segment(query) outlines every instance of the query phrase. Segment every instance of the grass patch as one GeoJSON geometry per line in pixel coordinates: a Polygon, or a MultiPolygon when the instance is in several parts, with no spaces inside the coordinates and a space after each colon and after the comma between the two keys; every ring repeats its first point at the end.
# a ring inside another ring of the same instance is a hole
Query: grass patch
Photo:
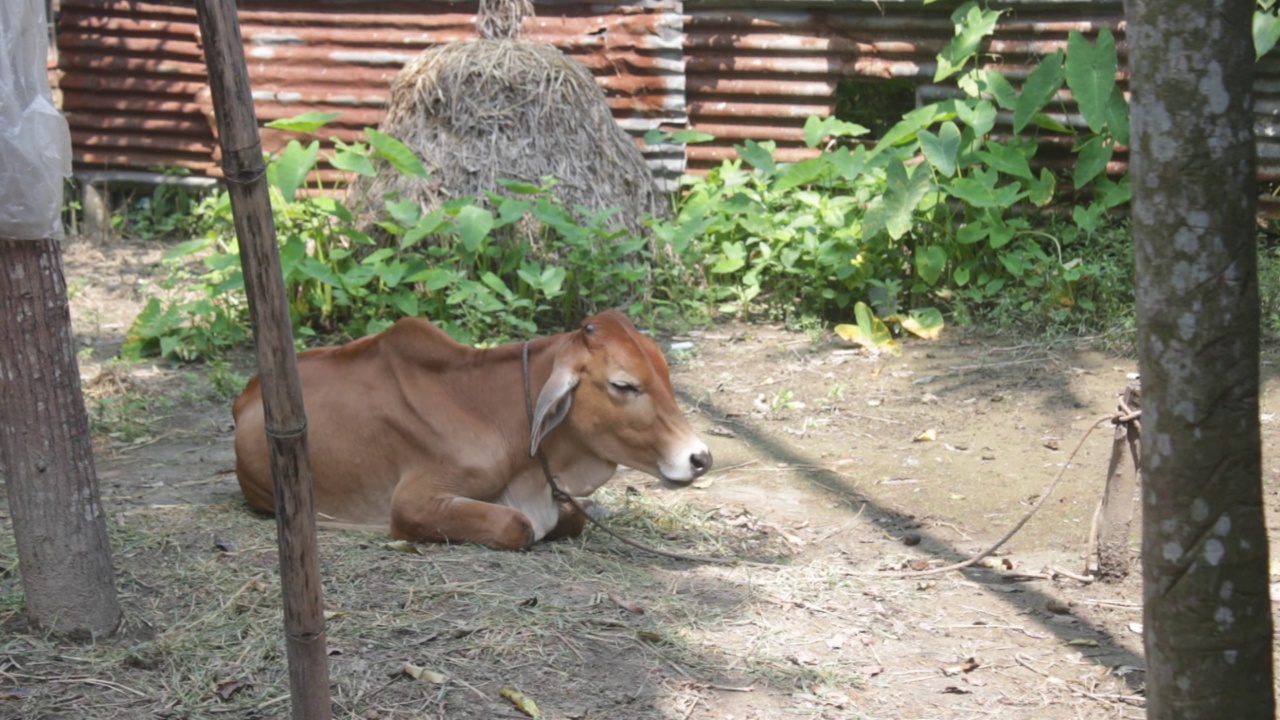
{"type": "MultiPolygon", "coordinates": [[[[674,494],[639,494],[622,486],[604,491],[599,499],[614,511],[608,525],[642,542],[683,552],[781,560],[775,568],[702,565],[646,556],[591,528],[577,541],[542,544],[527,553],[502,553],[471,546],[419,546],[419,554],[393,551],[379,534],[322,532],[320,538],[335,718],[503,717],[513,713],[497,691],[515,686],[533,697],[550,717],[586,712],[603,717],[664,718],[679,705],[682,686],[769,687],[786,694],[848,690],[861,681],[855,668],[820,659],[796,658],[794,644],[770,624],[781,608],[853,606],[854,582],[836,570],[787,560],[794,550],[784,534],[734,507],[699,508],[674,494]],[[445,675],[443,684],[410,679],[400,671],[407,662],[445,675]]],[[[4,587],[0,608],[9,629],[0,645],[8,685],[21,695],[23,717],[55,717],[72,710],[77,718],[276,718],[288,714],[288,688],[273,521],[253,516],[238,503],[139,508],[116,516],[111,529],[118,586],[128,619],[122,635],[93,645],[73,645],[23,631],[19,585],[12,578],[4,587]]],[[[16,565],[11,533],[2,534],[0,557],[8,568],[16,565]]]]}

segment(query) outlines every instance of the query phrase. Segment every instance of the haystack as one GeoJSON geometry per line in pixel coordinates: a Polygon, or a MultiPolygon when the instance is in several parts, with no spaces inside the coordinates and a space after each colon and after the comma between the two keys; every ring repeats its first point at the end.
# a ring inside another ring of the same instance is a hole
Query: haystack
{"type": "Polygon", "coordinates": [[[452,198],[473,196],[482,201],[487,191],[503,192],[499,178],[539,183],[548,175],[557,180],[553,191],[571,211],[578,205],[593,211],[621,207],[613,222],[638,232],[642,216],[666,213],[666,205],[635,142],[615,123],[603,93],[585,67],[546,44],[499,36],[515,33],[526,10],[514,3],[498,1],[481,5],[481,39],[446,44],[425,50],[395,77],[391,89],[389,112],[379,130],[400,139],[419,154],[432,178],[424,180],[385,170],[373,178],[362,178],[353,190],[369,210],[379,207],[388,194],[415,200],[427,211],[452,198]]]}

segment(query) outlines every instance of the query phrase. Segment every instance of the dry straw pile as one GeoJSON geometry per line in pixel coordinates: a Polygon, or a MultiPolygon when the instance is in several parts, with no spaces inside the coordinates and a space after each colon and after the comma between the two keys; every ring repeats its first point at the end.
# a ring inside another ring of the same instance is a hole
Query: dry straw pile
{"type": "Polygon", "coordinates": [[[595,211],[621,207],[616,221],[635,231],[643,215],[665,213],[665,200],[657,191],[648,168],[633,140],[614,121],[603,93],[587,69],[550,45],[511,38],[532,8],[501,0],[482,7],[478,23],[483,38],[429,48],[402,70],[392,83],[389,113],[379,129],[401,140],[418,153],[432,177],[427,181],[384,170],[375,178],[362,178],[355,191],[369,210],[380,206],[388,194],[415,200],[428,211],[445,200],[470,195],[482,200],[486,192],[503,190],[496,181],[504,178],[536,183],[551,175],[557,183],[553,192],[571,209],[579,206],[595,211]]]}

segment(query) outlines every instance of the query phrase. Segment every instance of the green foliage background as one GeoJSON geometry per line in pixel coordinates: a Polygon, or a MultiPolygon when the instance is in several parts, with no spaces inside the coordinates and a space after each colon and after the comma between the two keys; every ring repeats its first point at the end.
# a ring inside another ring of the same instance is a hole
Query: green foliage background
{"type": "MultiPolygon", "coordinates": [[[[346,206],[305,183],[320,162],[350,173],[370,175],[378,159],[400,172],[425,177],[421,164],[402,143],[369,127],[360,143],[290,143],[270,159],[268,173],[296,335],[357,336],[383,329],[400,316],[427,316],[463,342],[496,342],[572,325],[586,313],[621,306],[643,324],[704,321],[714,313],[758,315],[799,323],[850,322],[860,302],[878,317],[935,333],[942,320],[1045,332],[1100,332],[1131,317],[1132,264],[1127,227],[1110,212],[1130,200],[1128,181],[1105,172],[1117,146],[1128,143],[1128,107],[1116,81],[1116,41],[1105,27],[1092,40],[1072,31],[1066,47],[1043,58],[1019,86],[982,65],[982,42],[995,31],[1000,12],[970,1],[953,12],[956,34],[940,54],[935,80],[954,84],[952,97],[911,110],[873,142],[862,140],[867,128],[832,118],[809,118],[804,137],[817,156],[795,163],[778,162],[773,144],[748,141],[737,148],[739,158],[685,180],[670,219],[648,221],[648,237],[628,236],[603,214],[562,206],[550,177],[542,184],[506,183],[501,194],[452,201],[430,212],[391,196],[372,228],[355,220],[346,206]],[[1057,172],[1041,161],[1035,136],[1048,133],[1069,139],[1074,162],[1057,172]],[[1063,89],[1075,99],[1074,109],[1063,105],[1063,89]]],[[[127,356],[209,357],[247,339],[247,317],[228,197],[222,191],[205,199],[195,211],[200,236],[169,251],[170,276],[133,325],[124,350],[127,356]]],[[[335,116],[309,112],[273,126],[315,133],[335,116]]],[[[708,136],[685,131],[664,138],[697,143],[708,136]]]]}

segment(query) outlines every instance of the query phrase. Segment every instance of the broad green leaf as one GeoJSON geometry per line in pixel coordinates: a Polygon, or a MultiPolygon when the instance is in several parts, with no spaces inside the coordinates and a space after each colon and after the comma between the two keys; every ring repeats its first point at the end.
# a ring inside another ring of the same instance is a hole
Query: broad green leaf
{"type": "Polygon", "coordinates": [[[1041,60],[1029,75],[1014,106],[1014,133],[1020,133],[1037,113],[1051,100],[1062,86],[1064,81],[1064,52],[1060,49],[1041,60]]]}
{"type": "Polygon", "coordinates": [[[416,177],[427,178],[429,174],[421,163],[417,155],[406,145],[402,141],[367,126],[364,130],[375,155],[385,160],[397,170],[403,174],[416,177]]]}
{"type": "Polygon", "coordinates": [[[266,127],[284,130],[302,132],[313,132],[339,117],[341,113],[336,112],[328,113],[316,111],[308,111],[291,117],[279,119],[266,123],[266,127]]]}
{"type": "Polygon", "coordinates": [[[342,282],[332,269],[326,264],[312,257],[305,257],[297,265],[299,271],[311,278],[331,287],[342,287],[342,282]]]}
{"type": "Polygon", "coordinates": [[[880,205],[867,213],[864,223],[871,224],[873,211],[883,214],[875,222],[886,230],[893,240],[897,240],[909,233],[915,222],[915,214],[920,202],[934,187],[930,174],[924,166],[918,165],[909,169],[898,158],[893,158],[887,168],[885,191],[880,205]]]}
{"type": "Polygon", "coordinates": [[[838,137],[855,137],[869,133],[869,129],[858,124],[841,120],[835,117],[821,118],[817,116],[810,116],[806,121],[804,128],[806,146],[814,147],[821,143],[827,136],[838,137]]]}
{"type": "Polygon", "coordinates": [[[956,285],[961,286],[968,284],[970,277],[970,268],[963,266],[959,266],[952,272],[952,279],[956,285]]]}
{"type": "Polygon", "coordinates": [[[407,199],[385,200],[385,206],[389,214],[404,228],[409,228],[414,226],[419,220],[421,216],[421,209],[415,201],[407,199]]]}
{"type": "MultiPolygon", "coordinates": [[[[987,144],[987,149],[979,152],[978,156],[986,162],[988,166],[1002,173],[1016,177],[1031,180],[1035,177],[1031,170],[1028,158],[1020,147],[1007,143],[992,142],[987,144]]],[[[1029,148],[1034,151],[1035,146],[1030,144],[1029,148]]]]}
{"type": "Polygon", "coordinates": [[[1077,226],[1087,234],[1093,234],[1097,229],[1102,215],[1106,208],[1101,203],[1095,203],[1089,206],[1077,206],[1073,209],[1072,220],[1077,226]]]}
{"type": "Polygon", "coordinates": [[[395,250],[390,248],[379,248],[362,260],[362,263],[366,265],[376,265],[391,257],[395,254],[395,250]]]}
{"type": "Polygon", "coordinates": [[[491,271],[486,271],[481,274],[480,279],[485,285],[505,298],[511,299],[514,295],[504,281],[491,271]]]}
{"type": "Polygon", "coordinates": [[[1116,87],[1115,78],[1117,70],[1116,47],[1110,29],[1104,26],[1099,31],[1096,44],[1092,44],[1080,33],[1074,30],[1069,33],[1065,69],[1066,81],[1090,130],[1100,133],[1109,120],[1109,105],[1113,91],[1116,87]]]}
{"type": "Polygon", "coordinates": [[[1021,277],[1029,267],[1027,260],[1021,253],[1015,252],[1007,252],[998,254],[999,259],[1009,273],[1015,277],[1021,277]]]}
{"type": "Polygon", "coordinates": [[[835,326],[834,331],[838,336],[846,340],[871,349],[885,349],[898,353],[898,346],[884,322],[874,316],[869,307],[864,302],[857,302],[855,306],[855,312],[856,324],[842,324],[835,326]]]}
{"type": "Polygon", "coordinates": [[[983,86],[1000,107],[1006,110],[1013,110],[1017,104],[1018,94],[1005,76],[993,69],[984,69],[983,74],[983,86]]]}
{"type": "Polygon", "coordinates": [[[839,148],[835,151],[826,155],[841,179],[852,180],[862,175],[868,166],[868,155],[865,146],[859,145],[852,152],[847,148],[839,148]]]}
{"type": "Polygon", "coordinates": [[[1255,59],[1259,60],[1273,49],[1280,37],[1280,18],[1275,13],[1261,10],[1255,10],[1252,20],[1252,33],[1255,50],[1255,59]]]}
{"type": "Polygon", "coordinates": [[[939,104],[936,103],[920,107],[905,114],[902,119],[885,133],[870,154],[875,155],[886,149],[916,138],[918,131],[933,124],[942,112],[939,104]]]}
{"type": "Polygon", "coordinates": [[[163,254],[162,260],[172,260],[183,257],[198,252],[207,248],[213,244],[214,240],[211,238],[200,238],[183,242],[171,248],[163,254]]]}
{"type": "Polygon", "coordinates": [[[351,149],[339,149],[329,159],[330,165],[339,170],[356,173],[368,177],[376,176],[376,170],[371,160],[367,155],[351,149]]]}
{"type": "Polygon", "coordinates": [[[528,195],[537,194],[543,192],[544,188],[537,184],[525,181],[501,178],[497,182],[505,188],[515,193],[528,195]]]}
{"type": "Polygon", "coordinates": [[[1031,122],[1039,128],[1067,135],[1074,134],[1074,130],[1047,113],[1036,113],[1031,117],[1031,122]]]}
{"type": "Polygon", "coordinates": [[[993,183],[972,177],[962,177],[954,180],[944,186],[949,193],[969,205],[976,208],[1001,207],[996,196],[993,183]]]}
{"type": "Polygon", "coordinates": [[[692,144],[709,142],[716,139],[714,135],[708,133],[690,129],[676,131],[670,134],[671,139],[676,143],[687,144],[692,144]]]}
{"type": "Polygon", "coordinates": [[[424,215],[400,237],[399,248],[403,250],[417,243],[425,237],[436,231],[445,222],[445,215],[442,209],[438,208],[424,215]]]}
{"type": "Polygon", "coordinates": [[[714,274],[725,274],[735,272],[745,266],[747,253],[744,244],[740,242],[725,242],[721,248],[723,255],[709,270],[714,274]]]}
{"type": "Polygon", "coordinates": [[[772,174],[776,169],[776,164],[772,156],[775,144],[771,142],[759,143],[753,140],[748,140],[744,145],[735,146],[735,150],[744,161],[766,174],[772,174]]]}
{"type": "Polygon", "coordinates": [[[268,168],[268,182],[278,187],[286,202],[291,202],[295,199],[296,191],[305,181],[308,174],[314,167],[319,154],[319,141],[313,141],[305,148],[296,140],[290,140],[278,156],[271,161],[268,168]]]}
{"type": "Polygon", "coordinates": [[[956,172],[956,160],[960,145],[961,135],[959,128],[951,120],[942,124],[937,135],[923,129],[918,132],[918,136],[922,150],[927,160],[945,177],[951,177],[956,172]]]}
{"type": "Polygon", "coordinates": [[[1130,132],[1129,109],[1122,90],[1117,87],[1113,89],[1108,107],[1110,136],[1120,145],[1128,145],[1130,132]]]}
{"type": "Polygon", "coordinates": [[[401,291],[392,295],[390,299],[392,305],[403,315],[409,317],[416,317],[419,313],[419,303],[418,299],[414,293],[406,291],[401,291]]]}
{"type": "Polygon", "coordinates": [[[958,72],[976,53],[983,38],[993,33],[997,21],[1002,12],[981,8],[975,3],[971,2],[963,5],[953,13],[952,18],[956,25],[956,34],[937,56],[937,66],[933,82],[938,82],[958,72]]]}
{"type": "Polygon", "coordinates": [[[1093,136],[1078,146],[1076,162],[1073,174],[1073,183],[1077,189],[1082,188],[1104,171],[1113,154],[1114,148],[1112,143],[1100,136],[1093,136]]]}
{"type": "Polygon", "coordinates": [[[474,252],[493,227],[494,218],[488,210],[472,205],[467,205],[458,212],[456,222],[463,246],[470,252],[474,252]]]}
{"type": "Polygon", "coordinates": [[[345,205],[333,198],[329,197],[315,197],[310,200],[311,206],[344,222],[349,223],[353,220],[350,210],[345,205]]]}
{"type": "Polygon", "coordinates": [[[1129,175],[1125,175],[1118,181],[1113,181],[1105,176],[1099,176],[1092,185],[1095,195],[1095,202],[1099,203],[1108,209],[1131,201],[1132,195],[1129,175]]]}
{"type": "Polygon", "coordinates": [[[918,248],[914,258],[917,274],[930,286],[935,285],[942,275],[947,261],[946,251],[941,246],[931,246],[923,248],[918,248]]]}
{"type": "Polygon", "coordinates": [[[822,141],[826,134],[827,125],[823,118],[816,115],[811,115],[806,120],[804,127],[804,136],[806,146],[811,148],[816,146],[822,141]]]}
{"type": "Polygon", "coordinates": [[[646,145],[657,145],[669,142],[681,144],[691,144],[707,142],[714,140],[715,136],[704,132],[693,130],[683,130],[668,132],[656,128],[646,132],[642,139],[646,145]]]}
{"type": "Polygon", "coordinates": [[[975,102],[956,102],[957,117],[972,129],[977,137],[986,136],[994,127],[997,116],[996,107],[988,100],[982,99],[975,102]]]}
{"type": "Polygon", "coordinates": [[[780,175],[773,187],[775,192],[781,192],[810,183],[822,177],[831,166],[829,159],[825,154],[820,156],[803,160],[787,167],[780,175]]]}
{"type": "Polygon", "coordinates": [[[1030,181],[1026,183],[1028,198],[1034,205],[1041,207],[1045,206],[1053,199],[1056,188],[1056,176],[1046,168],[1041,168],[1039,179],[1034,181],[1030,181]]]}

